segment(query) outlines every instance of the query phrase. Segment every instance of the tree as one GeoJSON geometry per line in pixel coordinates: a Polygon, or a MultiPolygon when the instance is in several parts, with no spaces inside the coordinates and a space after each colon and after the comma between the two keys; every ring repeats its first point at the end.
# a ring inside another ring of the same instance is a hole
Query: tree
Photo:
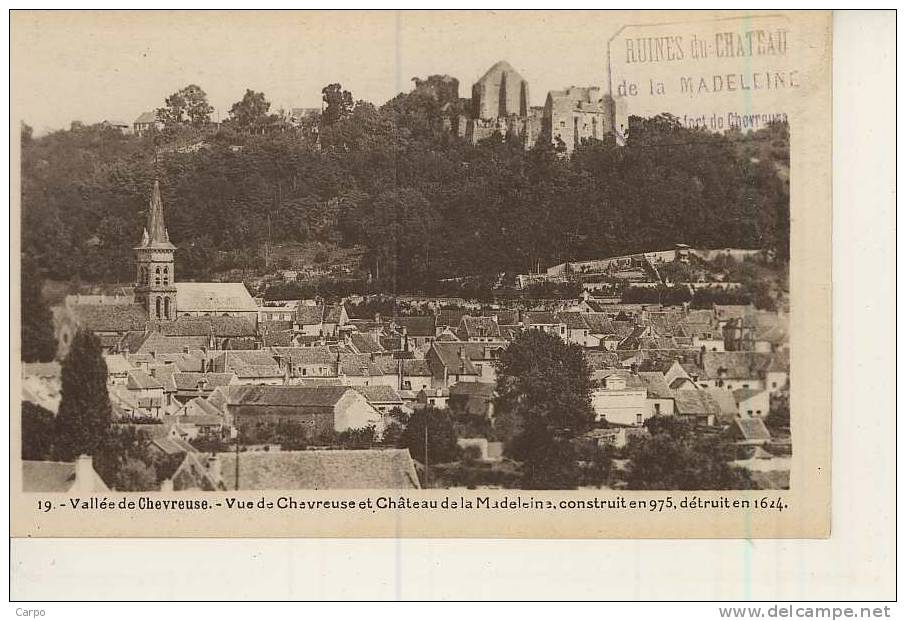
{"type": "Polygon", "coordinates": [[[348,116],[352,111],[354,106],[352,94],[348,91],[342,90],[342,85],[338,83],[334,83],[327,86],[322,89],[322,97],[325,107],[323,114],[323,121],[328,125],[332,125],[338,121],[348,116]]]}
{"type": "Polygon", "coordinates": [[[733,445],[716,436],[702,436],[694,433],[691,425],[672,417],[654,417],[645,422],[651,436],[631,439],[627,451],[630,458],[627,482],[629,489],[652,490],[720,490],[750,489],[755,486],[748,471],[728,464],[734,457],[733,445]]]}
{"type": "Polygon", "coordinates": [[[177,465],[170,456],[161,456],[156,459],[150,451],[151,436],[145,431],[137,429],[134,425],[117,425],[108,429],[97,449],[94,459],[95,469],[108,486],[119,491],[145,491],[159,489],[159,482],[163,475],[158,476],[158,472],[171,472],[177,465]]]}
{"type": "Polygon", "coordinates": [[[229,112],[231,122],[239,128],[249,131],[259,129],[271,121],[271,117],[268,113],[271,105],[265,97],[264,93],[247,89],[243,97],[240,101],[233,104],[229,112]]]}
{"type": "Polygon", "coordinates": [[[52,314],[42,295],[42,279],[31,257],[23,257],[21,279],[21,326],[22,348],[21,357],[24,362],[49,361],[53,360],[57,349],[56,339],[54,335],[52,314]]]}
{"type": "Polygon", "coordinates": [[[68,354],[62,364],[62,376],[61,401],[56,421],[54,452],[59,461],[72,461],[81,454],[95,455],[105,440],[111,423],[111,407],[107,386],[107,366],[102,356],[100,341],[90,331],[80,330],[73,338],[68,354]]]}
{"type": "Polygon", "coordinates": [[[40,461],[47,460],[51,457],[54,428],[54,418],[53,413],[31,402],[23,401],[21,413],[21,434],[22,450],[21,455],[23,460],[35,460],[40,461]]]}
{"type": "Polygon", "coordinates": [[[400,440],[400,446],[408,449],[413,458],[425,464],[425,456],[426,440],[429,464],[453,462],[458,456],[459,451],[453,424],[448,413],[431,407],[425,407],[414,412],[410,417],[400,440]]]}
{"type": "Polygon", "coordinates": [[[504,437],[506,453],[523,462],[524,484],[527,488],[575,488],[578,481],[578,471],[572,441],[590,427],[594,419],[590,398],[592,383],[582,350],[578,345],[564,343],[558,336],[537,330],[528,330],[515,339],[503,353],[498,364],[496,407],[499,433],[504,437]]]}
{"type": "Polygon", "coordinates": [[[193,83],[165,98],[165,107],[157,109],[157,117],[166,127],[170,127],[187,124],[197,128],[202,127],[210,122],[211,113],[215,110],[208,103],[206,93],[198,86],[193,83]]]}

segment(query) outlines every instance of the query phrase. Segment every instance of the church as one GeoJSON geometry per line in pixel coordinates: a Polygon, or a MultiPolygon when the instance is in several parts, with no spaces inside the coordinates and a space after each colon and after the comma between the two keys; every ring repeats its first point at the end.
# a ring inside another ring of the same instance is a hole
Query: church
{"type": "Polygon", "coordinates": [[[99,337],[105,352],[122,351],[137,353],[136,344],[146,341],[148,336],[154,334],[164,337],[174,349],[182,350],[190,342],[182,343],[178,339],[189,339],[194,347],[203,337],[209,347],[219,349],[240,339],[250,341],[256,339],[258,310],[257,305],[243,283],[195,282],[177,282],[175,255],[177,247],[169,241],[159,183],[155,181],[151,192],[147,222],[135,251],[135,278],[133,286],[120,287],[120,293],[113,295],[69,295],[61,306],[54,308],[54,320],[58,343],[58,357],[64,356],[77,329],[89,329],[99,337]]]}
{"type": "Polygon", "coordinates": [[[136,255],[136,279],[134,289],[135,301],[143,306],[151,321],[172,321],[180,317],[213,316],[246,317],[253,320],[257,318],[257,306],[243,283],[216,283],[176,282],[174,257],[176,248],[170,241],[165,223],[159,183],[155,180],[150,200],[148,220],[139,245],[134,248],[136,255]]]}

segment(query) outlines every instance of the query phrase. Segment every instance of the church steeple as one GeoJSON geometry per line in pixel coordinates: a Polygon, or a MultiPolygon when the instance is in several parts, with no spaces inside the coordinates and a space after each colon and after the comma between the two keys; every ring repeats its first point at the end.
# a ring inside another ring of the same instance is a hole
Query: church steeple
{"type": "Polygon", "coordinates": [[[141,243],[136,247],[136,282],[135,289],[136,299],[144,305],[151,320],[174,320],[176,316],[176,297],[174,256],[175,246],[170,242],[164,219],[163,207],[160,194],[159,182],[155,180],[150,198],[147,224],[143,231],[141,243]]]}
{"type": "Polygon", "coordinates": [[[149,204],[149,211],[147,225],[145,229],[140,247],[149,248],[165,248],[176,249],[170,242],[164,218],[163,208],[158,180],[155,179],[149,204]]]}

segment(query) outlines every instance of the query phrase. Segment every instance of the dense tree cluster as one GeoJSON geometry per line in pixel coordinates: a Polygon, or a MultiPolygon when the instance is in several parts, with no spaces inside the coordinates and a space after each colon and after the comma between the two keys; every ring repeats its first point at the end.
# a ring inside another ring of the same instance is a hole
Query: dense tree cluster
{"type": "Polygon", "coordinates": [[[126,281],[131,278],[131,249],[139,239],[152,180],[160,178],[171,238],[177,246],[181,278],[202,278],[232,267],[263,271],[263,243],[313,242],[364,247],[362,278],[389,292],[430,291],[443,278],[518,273],[553,263],[671,247],[680,242],[694,246],[765,248],[784,261],[788,255],[789,194],[783,172],[788,164],[786,126],[779,125],[748,134],[719,135],[682,127],[674,117],[633,118],[626,146],[597,141],[583,144],[568,158],[543,143],[530,150],[496,136],[474,146],[445,130],[445,111],[426,89],[398,96],[377,109],[334,84],[324,88],[325,109],[318,132],[253,132],[271,117],[265,95],[248,90],[231,111],[230,120],[215,131],[206,125],[207,104],[195,86],[170,96],[160,115],[174,130],[143,137],[125,135],[104,126],[81,126],[33,139],[26,128],[23,144],[23,248],[51,278],[126,281]],[[187,136],[198,139],[187,149],[187,136]]]}
{"type": "Polygon", "coordinates": [[[574,489],[579,483],[578,457],[574,440],[590,428],[594,420],[591,404],[592,381],[581,347],[563,342],[558,336],[530,329],[514,340],[501,356],[497,371],[496,427],[505,444],[506,455],[523,462],[523,486],[527,489],[574,489]]]}
{"type": "Polygon", "coordinates": [[[645,422],[651,436],[632,439],[626,450],[630,459],[626,486],[630,489],[651,490],[726,490],[751,489],[755,487],[748,470],[730,465],[735,456],[733,444],[718,436],[695,433],[689,424],[674,417],[654,417],[645,422]]]}

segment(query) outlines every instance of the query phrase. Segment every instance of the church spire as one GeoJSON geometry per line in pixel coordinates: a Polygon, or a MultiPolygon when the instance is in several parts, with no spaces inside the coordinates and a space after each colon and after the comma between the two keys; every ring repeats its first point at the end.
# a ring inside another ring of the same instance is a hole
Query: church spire
{"type": "Polygon", "coordinates": [[[164,219],[163,207],[160,193],[159,182],[155,179],[149,204],[149,211],[148,220],[141,244],[142,247],[163,248],[171,249],[175,247],[170,242],[164,219]]]}

